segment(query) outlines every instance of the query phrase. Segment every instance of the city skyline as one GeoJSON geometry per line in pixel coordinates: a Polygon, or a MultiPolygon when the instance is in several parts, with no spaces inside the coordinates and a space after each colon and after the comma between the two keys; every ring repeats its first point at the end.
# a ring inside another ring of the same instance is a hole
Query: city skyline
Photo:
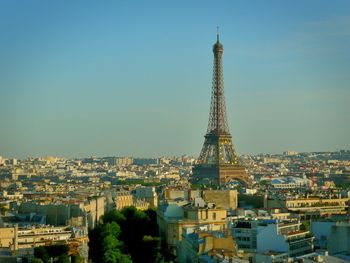
{"type": "Polygon", "coordinates": [[[93,2],[27,3],[4,1],[0,10],[0,28],[3,33],[0,37],[0,75],[0,120],[1,124],[0,155],[7,157],[45,156],[50,155],[70,157],[97,156],[128,156],[151,157],[187,154],[198,156],[207,124],[211,91],[212,54],[211,49],[216,37],[216,26],[220,25],[221,39],[225,47],[224,67],[226,100],[228,120],[238,154],[277,153],[288,150],[302,151],[332,151],[350,148],[350,142],[347,137],[350,132],[348,99],[350,95],[349,84],[349,56],[350,25],[349,2],[337,1],[331,4],[326,1],[289,2],[281,3],[270,1],[265,4],[257,2],[250,6],[242,1],[232,2],[226,1],[220,7],[205,1],[202,6],[199,1],[170,3],[156,2],[134,5],[124,2],[108,2],[103,6],[93,2]]]}

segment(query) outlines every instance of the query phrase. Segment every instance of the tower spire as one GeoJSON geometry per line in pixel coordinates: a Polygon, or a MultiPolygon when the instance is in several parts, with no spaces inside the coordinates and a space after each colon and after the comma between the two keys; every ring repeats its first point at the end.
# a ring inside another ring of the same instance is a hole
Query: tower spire
{"type": "Polygon", "coordinates": [[[217,42],[219,42],[219,26],[217,26],[217,42]]]}

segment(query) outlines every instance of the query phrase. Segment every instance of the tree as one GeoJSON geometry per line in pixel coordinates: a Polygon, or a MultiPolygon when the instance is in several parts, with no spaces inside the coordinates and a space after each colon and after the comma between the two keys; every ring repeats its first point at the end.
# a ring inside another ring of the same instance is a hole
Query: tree
{"type": "Polygon", "coordinates": [[[70,258],[68,255],[69,254],[61,254],[58,258],[57,263],[71,263],[70,258]]]}
{"type": "Polygon", "coordinates": [[[88,244],[89,248],[89,258],[94,262],[101,262],[101,260],[103,257],[103,251],[102,242],[103,238],[101,233],[102,233],[103,228],[102,225],[99,225],[94,228],[95,229],[90,230],[88,236],[89,236],[89,240],[88,244]]]}
{"type": "Polygon", "coordinates": [[[84,262],[84,258],[79,255],[72,255],[72,263],[83,263],[84,262]]]}
{"type": "Polygon", "coordinates": [[[300,230],[309,231],[310,231],[310,221],[303,221],[300,227],[300,230]]]}
{"type": "Polygon", "coordinates": [[[153,236],[154,237],[159,236],[159,228],[157,222],[157,214],[156,210],[150,208],[146,210],[145,213],[149,218],[150,219],[148,224],[147,226],[148,232],[149,230],[149,235],[153,236]]]}
{"type": "Polygon", "coordinates": [[[1,215],[5,215],[5,213],[9,210],[4,206],[6,205],[0,204],[0,213],[1,215]]]}
{"type": "Polygon", "coordinates": [[[42,246],[34,248],[34,257],[37,259],[39,259],[46,263],[47,262],[49,262],[50,258],[50,256],[47,250],[44,246],[42,246]]]}
{"type": "Polygon", "coordinates": [[[160,251],[160,240],[156,238],[158,235],[158,228],[156,220],[156,212],[153,210],[148,210],[145,212],[139,210],[132,206],[130,207],[122,208],[121,212],[127,220],[119,221],[122,231],[120,238],[125,244],[125,252],[131,255],[134,262],[154,262],[156,256],[158,251],[160,251]]]}
{"type": "Polygon", "coordinates": [[[59,258],[57,262],[62,263],[71,262],[69,261],[69,257],[68,255],[69,249],[67,245],[55,244],[56,245],[46,246],[42,246],[34,248],[34,254],[35,258],[40,259],[45,263],[50,262],[51,258],[55,259],[59,258]]]}
{"type": "Polygon", "coordinates": [[[117,252],[112,250],[108,250],[104,253],[103,258],[103,262],[106,263],[116,263],[117,261],[117,252]]]}
{"type": "Polygon", "coordinates": [[[102,231],[102,236],[106,236],[111,235],[116,238],[118,238],[121,232],[120,226],[115,222],[111,222],[104,225],[102,231]]]}
{"type": "Polygon", "coordinates": [[[103,249],[104,251],[117,249],[120,245],[120,241],[115,237],[112,235],[108,235],[103,238],[103,249]]]}
{"type": "Polygon", "coordinates": [[[69,249],[70,248],[66,245],[58,244],[53,244],[55,245],[46,246],[46,248],[50,257],[57,258],[55,257],[60,257],[62,255],[68,255],[69,249]]]}
{"type": "Polygon", "coordinates": [[[103,223],[109,223],[114,222],[118,223],[126,220],[125,216],[123,214],[116,210],[113,210],[103,215],[102,218],[103,223]]]}
{"type": "Polygon", "coordinates": [[[162,257],[161,256],[160,254],[161,250],[161,241],[159,237],[145,236],[144,235],[142,242],[140,246],[140,254],[143,256],[144,262],[148,262],[151,263],[155,262],[160,261],[162,257]]]}
{"type": "Polygon", "coordinates": [[[106,263],[132,263],[132,261],[128,255],[126,255],[122,254],[120,250],[109,250],[104,253],[103,262],[106,263]]]}
{"type": "Polygon", "coordinates": [[[157,218],[157,214],[155,210],[149,209],[145,211],[141,211],[132,206],[124,208],[120,211],[111,211],[102,216],[102,224],[98,225],[95,229],[89,231],[89,255],[93,262],[98,262],[115,263],[124,262],[128,263],[135,262],[149,263],[153,262],[160,263],[165,261],[162,253],[162,246],[158,231],[157,218]]]}

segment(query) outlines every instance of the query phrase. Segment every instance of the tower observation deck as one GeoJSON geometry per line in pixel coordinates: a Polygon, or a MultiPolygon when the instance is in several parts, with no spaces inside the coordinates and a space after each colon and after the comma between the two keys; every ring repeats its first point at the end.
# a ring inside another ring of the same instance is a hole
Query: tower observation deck
{"type": "Polygon", "coordinates": [[[219,34],[217,34],[217,40],[213,47],[214,59],[213,72],[211,101],[209,117],[209,121],[204,143],[199,157],[192,171],[193,173],[193,180],[198,182],[206,179],[218,184],[224,184],[236,180],[246,185],[249,185],[249,177],[244,167],[241,165],[233,146],[232,139],[228,126],[224,93],[223,65],[222,64],[223,46],[219,40],[219,34]]]}

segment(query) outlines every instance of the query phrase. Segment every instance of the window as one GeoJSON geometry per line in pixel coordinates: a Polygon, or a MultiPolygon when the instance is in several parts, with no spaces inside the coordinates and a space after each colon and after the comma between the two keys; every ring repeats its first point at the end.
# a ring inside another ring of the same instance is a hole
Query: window
{"type": "Polygon", "coordinates": [[[214,211],[213,216],[213,220],[216,220],[216,213],[214,211]]]}

